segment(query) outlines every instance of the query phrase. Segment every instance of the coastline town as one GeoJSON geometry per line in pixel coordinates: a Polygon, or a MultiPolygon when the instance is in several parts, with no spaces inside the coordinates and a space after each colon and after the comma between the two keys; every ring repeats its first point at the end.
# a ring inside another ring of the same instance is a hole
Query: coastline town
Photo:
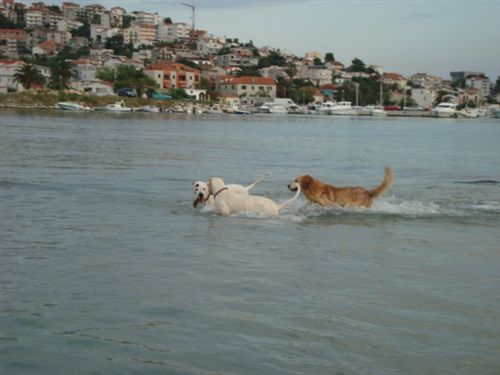
{"type": "Polygon", "coordinates": [[[337,61],[333,52],[309,52],[302,56],[296,56],[292,52],[269,46],[255,46],[252,41],[242,42],[235,38],[220,37],[195,27],[195,4],[185,4],[187,17],[191,17],[192,23],[175,22],[170,18],[142,11],[130,11],[118,6],[108,9],[98,4],[84,6],[71,2],[63,2],[61,6],[35,2],[29,6],[14,0],[0,0],[0,107],[38,107],[74,110],[102,109],[110,111],[187,112],[229,113],[247,114],[255,112],[291,114],[298,113],[352,115],[374,115],[459,117],[500,116],[500,76],[494,82],[481,71],[455,71],[446,79],[421,72],[405,77],[397,72],[385,72],[382,66],[366,63],[358,57],[348,62],[337,61]]]}

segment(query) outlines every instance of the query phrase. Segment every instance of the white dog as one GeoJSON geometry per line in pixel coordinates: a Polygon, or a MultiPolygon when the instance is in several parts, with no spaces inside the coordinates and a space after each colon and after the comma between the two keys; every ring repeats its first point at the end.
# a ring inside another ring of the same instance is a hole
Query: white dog
{"type": "MultiPolygon", "coordinates": [[[[193,207],[197,207],[199,203],[203,203],[210,207],[214,207],[214,200],[212,195],[210,194],[207,182],[203,181],[195,181],[192,185],[192,189],[194,194],[196,198],[193,203],[193,207]]],[[[250,189],[254,188],[258,184],[267,176],[272,174],[267,172],[251,184],[247,186],[244,186],[236,184],[232,184],[226,185],[228,189],[236,193],[240,194],[244,194],[248,195],[250,189]]]]}
{"type": "Polygon", "coordinates": [[[215,177],[208,180],[209,193],[213,196],[215,212],[226,216],[237,213],[246,212],[260,213],[273,216],[277,216],[281,210],[291,205],[298,197],[300,193],[300,186],[297,190],[296,194],[290,199],[279,205],[270,199],[264,197],[238,193],[229,189],[221,178],[215,177]]]}

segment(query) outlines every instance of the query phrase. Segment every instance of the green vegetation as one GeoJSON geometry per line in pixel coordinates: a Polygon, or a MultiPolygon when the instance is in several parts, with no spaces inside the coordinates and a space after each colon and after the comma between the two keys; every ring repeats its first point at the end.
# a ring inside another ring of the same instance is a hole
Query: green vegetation
{"type": "Polygon", "coordinates": [[[15,23],[10,20],[0,13],[0,29],[4,28],[11,29],[20,29],[24,28],[24,25],[19,23],[15,23]]]}
{"type": "Polygon", "coordinates": [[[78,79],[78,74],[73,63],[67,60],[58,57],[55,61],[55,63],[50,66],[51,74],[51,79],[49,85],[50,88],[59,90],[68,87],[72,79],[78,79]]]}
{"type": "Polygon", "coordinates": [[[125,56],[129,58],[131,58],[134,50],[133,48],[133,44],[132,43],[124,44],[124,42],[123,35],[118,34],[108,39],[107,39],[105,44],[105,48],[108,49],[112,49],[114,54],[116,55],[125,56]]]}
{"type": "Polygon", "coordinates": [[[14,81],[21,84],[25,89],[29,89],[38,84],[43,86],[46,82],[45,78],[40,71],[34,65],[30,64],[26,64],[18,70],[14,75],[14,81]]]}
{"type": "Polygon", "coordinates": [[[326,52],[324,59],[325,63],[330,62],[331,62],[335,61],[334,54],[330,52],[328,52],[327,54],[326,52]]]}
{"type": "Polygon", "coordinates": [[[138,70],[131,66],[119,65],[116,70],[105,68],[97,71],[97,78],[114,83],[114,92],[121,88],[126,88],[135,89],[139,98],[147,90],[156,89],[156,82],[151,78],[145,75],[142,70],[138,70]]]}
{"type": "Polygon", "coordinates": [[[258,69],[271,66],[285,66],[287,62],[286,61],[285,57],[282,55],[280,51],[271,51],[267,57],[261,57],[258,62],[258,69]]]}

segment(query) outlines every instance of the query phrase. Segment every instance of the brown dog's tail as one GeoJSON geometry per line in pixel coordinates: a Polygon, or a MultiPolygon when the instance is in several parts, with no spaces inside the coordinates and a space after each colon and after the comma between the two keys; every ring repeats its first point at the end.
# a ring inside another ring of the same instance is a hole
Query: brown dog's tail
{"type": "Polygon", "coordinates": [[[394,179],[393,173],[391,168],[388,166],[385,167],[385,172],[384,179],[380,185],[376,188],[372,190],[369,192],[372,198],[374,199],[383,194],[390,188],[393,183],[394,179]]]}

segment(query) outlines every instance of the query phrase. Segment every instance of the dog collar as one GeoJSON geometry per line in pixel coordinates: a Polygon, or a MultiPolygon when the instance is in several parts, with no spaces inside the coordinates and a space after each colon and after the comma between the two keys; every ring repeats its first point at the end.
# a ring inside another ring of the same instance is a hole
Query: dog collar
{"type": "Polygon", "coordinates": [[[218,194],[225,190],[229,190],[227,189],[229,188],[225,187],[221,189],[215,193],[213,197],[214,197],[214,200],[218,194]]]}

